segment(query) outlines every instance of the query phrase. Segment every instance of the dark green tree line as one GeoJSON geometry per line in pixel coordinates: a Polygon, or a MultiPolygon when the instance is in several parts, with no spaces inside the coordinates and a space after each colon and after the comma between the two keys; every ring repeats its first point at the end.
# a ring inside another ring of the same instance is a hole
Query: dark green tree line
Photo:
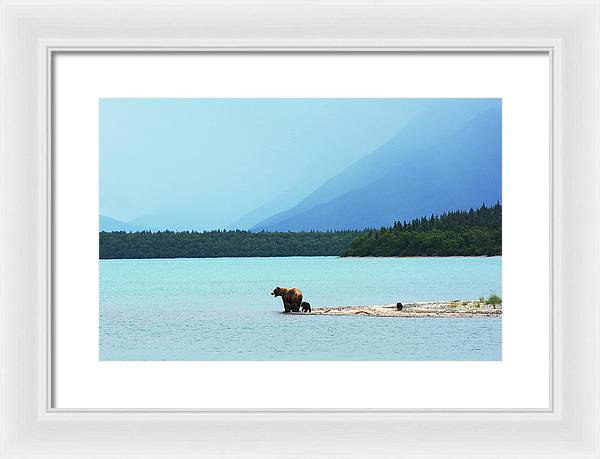
{"type": "Polygon", "coordinates": [[[447,212],[439,216],[425,217],[408,222],[395,222],[392,227],[366,231],[355,238],[348,249],[344,252],[343,256],[396,256],[400,257],[415,256],[487,256],[502,255],[502,205],[498,203],[491,207],[483,206],[476,210],[447,212]]]}
{"type": "Polygon", "coordinates": [[[355,231],[307,232],[269,232],[227,231],[218,230],[204,232],[184,231],[180,232],[166,231],[152,232],[148,231],[136,232],[100,232],[100,259],[145,258],[201,258],[224,257],[274,257],[297,256],[338,256],[344,252],[359,232],[355,231]]]}
{"type": "Polygon", "coordinates": [[[360,231],[269,232],[229,231],[220,230],[203,232],[183,231],[99,232],[100,259],[250,257],[318,256],[378,256],[382,257],[399,256],[485,256],[502,255],[502,206],[498,203],[491,207],[483,206],[476,210],[446,212],[439,216],[424,217],[407,222],[396,222],[390,227],[360,231]]]}

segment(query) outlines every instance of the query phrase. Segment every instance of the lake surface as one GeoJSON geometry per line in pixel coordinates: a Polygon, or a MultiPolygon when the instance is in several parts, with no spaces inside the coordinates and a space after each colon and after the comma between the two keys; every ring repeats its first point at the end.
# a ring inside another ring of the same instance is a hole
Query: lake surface
{"type": "Polygon", "coordinates": [[[501,360],[501,318],[418,318],[347,316],[288,315],[279,313],[283,310],[281,298],[274,299],[269,293],[277,286],[300,288],[311,307],[362,305],[435,300],[474,299],[494,293],[501,295],[501,257],[385,258],[290,257],[282,258],[153,259],[149,260],[100,260],[100,360],[501,360]]]}

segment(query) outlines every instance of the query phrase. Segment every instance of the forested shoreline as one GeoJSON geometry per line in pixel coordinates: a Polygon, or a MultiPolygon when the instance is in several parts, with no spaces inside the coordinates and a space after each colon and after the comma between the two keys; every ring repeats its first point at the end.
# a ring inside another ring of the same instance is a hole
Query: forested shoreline
{"type": "Polygon", "coordinates": [[[148,231],[134,232],[100,232],[100,259],[195,258],[240,257],[276,257],[299,256],[339,256],[346,250],[359,233],[358,231],[304,232],[253,232],[237,230],[233,231],[216,230],[203,232],[185,231],[181,232],[167,231],[152,232],[148,231]]]}
{"type": "Polygon", "coordinates": [[[476,210],[448,212],[438,216],[416,219],[409,222],[395,222],[392,227],[359,231],[270,232],[230,231],[221,230],[200,232],[182,231],[99,232],[100,259],[196,258],[239,257],[335,256],[381,257],[438,256],[493,256],[502,254],[502,206],[498,203],[491,207],[483,206],[476,210]]]}
{"type": "Polygon", "coordinates": [[[343,256],[403,257],[420,256],[493,256],[502,254],[502,205],[498,203],[491,207],[483,206],[477,210],[447,212],[439,216],[432,215],[428,218],[415,219],[410,222],[397,222],[391,227],[363,232],[354,239],[348,249],[344,252],[343,256]]]}

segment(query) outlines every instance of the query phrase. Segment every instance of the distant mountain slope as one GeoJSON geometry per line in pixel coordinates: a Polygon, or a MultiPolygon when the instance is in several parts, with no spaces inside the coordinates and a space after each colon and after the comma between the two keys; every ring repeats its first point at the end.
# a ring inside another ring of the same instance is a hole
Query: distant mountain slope
{"type": "Polygon", "coordinates": [[[428,113],[405,128],[381,147],[335,176],[293,208],[275,215],[256,225],[252,230],[293,231],[375,228],[388,225],[397,220],[406,220],[459,208],[479,207],[482,203],[493,204],[501,199],[501,110],[489,109],[466,118],[450,110],[428,113]]]}
{"type": "Polygon", "coordinates": [[[302,183],[287,190],[270,200],[249,212],[234,222],[228,225],[225,229],[230,230],[248,230],[265,219],[275,214],[286,210],[298,204],[304,198],[318,187],[321,182],[311,182],[308,180],[303,180],[302,183]]]}
{"type": "Polygon", "coordinates": [[[138,231],[139,229],[137,226],[109,217],[100,214],[99,219],[99,231],[105,231],[109,232],[114,231],[138,231]]]}

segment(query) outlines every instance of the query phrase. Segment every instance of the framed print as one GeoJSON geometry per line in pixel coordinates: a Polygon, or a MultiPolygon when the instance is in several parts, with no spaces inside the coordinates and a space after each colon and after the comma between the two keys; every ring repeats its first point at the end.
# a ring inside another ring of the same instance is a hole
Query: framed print
{"type": "Polygon", "coordinates": [[[307,409],[550,409],[550,353],[549,249],[549,54],[543,53],[480,55],[334,54],[268,55],[190,53],[185,55],[55,55],[54,60],[54,247],[56,258],[53,287],[55,339],[52,390],[54,408],[307,409]],[[406,391],[357,394],[350,388],[320,395],[313,386],[344,387],[349,380],[366,387],[401,378],[406,391]],[[529,320],[502,309],[505,295],[531,303],[529,320]],[[446,380],[446,395],[435,399],[429,395],[451,365],[456,378],[446,380]],[[431,96],[431,84],[419,84],[422,76],[443,71],[448,75],[431,96]],[[188,383],[175,392],[162,390],[164,373],[188,383]],[[244,71],[253,77],[244,82],[225,80],[244,71]],[[247,382],[240,388],[216,389],[241,378],[247,382]],[[529,217],[540,224],[524,227],[517,222],[529,217]],[[485,389],[500,382],[507,390],[502,393],[485,389]],[[119,391],[102,392],[113,381],[119,381],[119,391]],[[478,389],[463,390],[466,378],[478,389]],[[364,69],[377,76],[377,88],[364,69]],[[81,205],[86,194],[95,205],[81,205]],[[167,83],[178,78],[177,92],[167,83]],[[80,155],[95,148],[97,155],[80,155]]]}
{"type": "Polygon", "coordinates": [[[598,381],[597,243],[598,58],[599,6],[597,1],[505,4],[491,2],[410,4],[223,2],[65,3],[53,0],[40,4],[3,2],[2,151],[1,288],[3,336],[0,455],[8,457],[52,456],[353,457],[600,457],[598,381]]]}

